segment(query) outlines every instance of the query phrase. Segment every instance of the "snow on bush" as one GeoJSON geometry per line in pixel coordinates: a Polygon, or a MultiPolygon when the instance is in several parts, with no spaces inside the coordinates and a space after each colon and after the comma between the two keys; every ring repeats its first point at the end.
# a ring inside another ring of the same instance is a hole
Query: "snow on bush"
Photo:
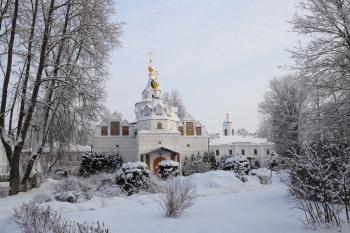
{"type": "Polygon", "coordinates": [[[350,212],[349,208],[350,204],[350,142],[336,137],[326,136],[322,135],[318,136],[315,135],[309,139],[308,143],[303,146],[300,154],[294,153],[290,160],[291,168],[289,172],[290,178],[287,182],[290,194],[295,198],[299,208],[305,212],[306,220],[308,223],[315,224],[323,223],[330,224],[335,224],[339,227],[340,221],[339,217],[343,211],[350,222],[350,212]]]}
{"type": "Polygon", "coordinates": [[[274,155],[269,159],[268,159],[264,165],[266,167],[272,170],[276,171],[281,169],[285,169],[287,167],[287,163],[285,158],[284,158],[280,155],[274,155]]]}
{"type": "Polygon", "coordinates": [[[59,201],[74,203],[89,200],[94,196],[105,197],[121,196],[122,192],[119,186],[115,182],[114,175],[105,173],[94,175],[87,178],[79,177],[69,177],[61,181],[56,187],[54,198],[59,201]]]}
{"type": "Polygon", "coordinates": [[[148,169],[147,164],[146,164],[142,162],[127,162],[129,163],[124,163],[121,168],[117,171],[116,178],[116,183],[129,195],[131,195],[142,190],[147,190],[149,186],[150,182],[149,170],[148,169]]]}
{"type": "Polygon", "coordinates": [[[247,180],[247,176],[245,176],[249,173],[250,169],[249,163],[246,157],[240,156],[223,156],[223,157],[220,164],[221,169],[226,170],[233,170],[236,174],[237,178],[241,179],[244,182],[248,181],[247,180]]]}
{"type": "Polygon", "coordinates": [[[210,169],[213,170],[217,170],[218,166],[214,152],[210,152],[212,153],[204,153],[203,156],[203,162],[206,162],[210,164],[210,169]]]}
{"type": "Polygon", "coordinates": [[[0,182],[9,182],[10,180],[10,175],[8,174],[0,174],[0,182]]]}
{"type": "Polygon", "coordinates": [[[55,192],[54,198],[58,201],[73,203],[79,202],[91,199],[93,195],[93,191],[92,184],[90,184],[84,179],[83,179],[76,177],[68,177],[68,178],[64,180],[56,187],[55,192]]]}
{"type": "Polygon", "coordinates": [[[164,192],[161,197],[160,204],[164,212],[165,216],[170,217],[177,217],[181,215],[185,210],[193,205],[194,200],[197,196],[195,191],[195,187],[192,183],[187,180],[181,179],[171,179],[164,184],[164,192]]]}
{"type": "Polygon", "coordinates": [[[162,160],[158,165],[158,177],[165,180],[166,179],[170,177],[175,177],[180,175],[180,171],[179,167],[180,165],[178,162],[170,160],[162,160]]]}
{"type": "Polygon", "coordinates": [[[183,168],[183,175],[188,176],[197,173],[202,173],[210,171],[212,166],[211,167],[211,163],[203,160],[203,156],[199,155],[201,154],[199,153],[196,155],[192,154],[189,160],[187,157],[186,157],[184,161],[183,168]]]}
{"type": "Polygon", "coordinates": [[[259,169],[254,169],[249,172],[250,175],[257,176],[259,179],[261,184],[271,184],[272,182],[272,171],[266,168],[257,168],[259,169]]]}
{"type": "Polygon", "coordinates": [[[106,233],[110,232],[109,229],[105,227],[103,223],[101,225],[99,222],[91,224],[85,223],[79,223],[71,221],[64,220],[60,215],[49,206],[42,206],[37,203],[31,202],[27,204],[22,204],[19,208],[14,210],[14,213],[10,219],[11,222],[18,225],[23,233],[88,233],[106,233]]]}
{"type": "Polygon", "coordinates": [[[99,153],[95,153],[93,154],[85,154],[82,158],[82,160],[79,171],[79,174],[83,176],[87,176],[101,172],[112,173],[114,172],[121,167],[122,163],[122,161],[121,157],[117,154],[109,153],[111,154],[99,153]]]}

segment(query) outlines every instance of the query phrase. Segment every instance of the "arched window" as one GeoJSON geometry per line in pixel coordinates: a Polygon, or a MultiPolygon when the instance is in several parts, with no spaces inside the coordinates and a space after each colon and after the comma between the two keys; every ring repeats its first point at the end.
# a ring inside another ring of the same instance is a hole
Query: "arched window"
{"type": "Polygon", "coordinates": [[[160,122],[158,122],[157,127],[157,129],[162,129],[162,123],[160,122]]]}
{"type": "Polygon", "coordinates": [[[226,128],[224,131],[225,136],[228,136],[228,130],[226,128]]]}

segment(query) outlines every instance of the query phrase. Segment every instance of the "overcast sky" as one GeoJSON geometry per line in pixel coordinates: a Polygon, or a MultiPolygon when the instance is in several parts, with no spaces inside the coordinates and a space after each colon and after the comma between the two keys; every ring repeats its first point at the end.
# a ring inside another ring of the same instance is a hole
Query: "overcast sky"
{"type": "Polygon", "coordinates": [[[177,90],[181,93],[187,110],[197,119],[207,126],[208,132],[221,132],[222,123],[226,113],[231,114],[235,129],[244,127],[253,133],[257,128],[259,120],[257,107],[268,87],[268,82],[272,77],[288,72],[280,68],[291,64],[290,56],[286,50],[291,48],[297,44],[297,35],[290,32],[290,26],[287,22],[295,12],[295,0],[141,0],[116,0],[116,20],[125,23],[123,27],[122,47],[114,51],[111,58],[110,77],[106,84],[107,88],[107,105],[110,111],[117,111],[122,112],[124,117],[130,121],[135,121],[134,104],[141,99],[141,93],[148,81],[147,68],[150,51],[154,54],[154,64],[160,75],[159,79],[163,91],[177,90]]]}

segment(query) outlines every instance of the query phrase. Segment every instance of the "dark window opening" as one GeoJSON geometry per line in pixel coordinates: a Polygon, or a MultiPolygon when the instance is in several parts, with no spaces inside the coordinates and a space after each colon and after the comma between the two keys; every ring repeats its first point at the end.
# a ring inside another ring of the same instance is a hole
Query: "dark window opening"
{"type": "Polygon", "coordinates": [[[186,122],[186,135],[191,136],[195,135],[194,134],[194,126],[193,122],[186,122]]]}
{"type": "Polygon", "coordinates": [[[120,122],[116,121],[113,121],[111,122],[110,135],[115,136],[120,135],[120,122]]]}
{"type": "Polygon", "coordinates": [[[102,126],[101,129],[101,136],[108,136],[108,126],[102,126]]]}
{"type": "Polygon", "coordinates": [[[202,134],[202,128],[200,127],[196,127],[196,135],[197,135],[201,136],[202,134]]]}
{"type": "Polygon", "coordinates": [[[128,136],[129,134],[129,127],[127,126],[123,126],[122,129],[122,135],[124,136],[128,136]]]}

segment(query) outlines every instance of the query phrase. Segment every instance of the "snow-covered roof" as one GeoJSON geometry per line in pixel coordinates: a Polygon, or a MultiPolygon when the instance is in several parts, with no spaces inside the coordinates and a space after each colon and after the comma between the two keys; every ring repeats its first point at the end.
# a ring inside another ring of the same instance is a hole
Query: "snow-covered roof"
{"type": "Polygon", "coordinates": [[[125,169],[143,168],[147,168],[147,164],[143,162],[126,162],[128,163],[123,163],[122,168],[125,169]]]}
{"type": "Polygon", "coordinates": [[[266,138],[262,138],[250,136],[245,136],[235,135],[233,136],[221,136],[218,138],[210,139],[210,145],[221,145],[238,143],[242,143],[261,144],[267,144],[272,145],[273,143],[268,141],[266,138]]]}
{"type": "Polygon", "coordinates": [[[190,114],[186,112],[186,113],[183,119],[181,120],[186,121],[194,121],[195,120],[193,116],[190,114]]]}

